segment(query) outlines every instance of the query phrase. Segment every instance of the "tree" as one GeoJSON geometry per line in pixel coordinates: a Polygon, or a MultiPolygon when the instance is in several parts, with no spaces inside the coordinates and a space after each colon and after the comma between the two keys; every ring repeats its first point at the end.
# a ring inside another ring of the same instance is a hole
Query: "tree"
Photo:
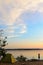
{"type": "Polygon", "coordinates": [[[0,57],[2,55],[4,58],[5,54],[5,49],[2,47],[6,46],[7,38],[8,37],[4,37],[4,35],[2,34],[4,34],[3,30],[0,30],[0,57]]]}

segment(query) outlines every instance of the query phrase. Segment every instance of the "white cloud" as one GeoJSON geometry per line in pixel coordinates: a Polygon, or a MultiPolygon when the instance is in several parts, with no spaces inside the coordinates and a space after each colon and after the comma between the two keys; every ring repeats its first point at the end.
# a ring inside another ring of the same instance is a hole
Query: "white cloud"
{"type": "Polygon", "coordinates": [[[9,25],[5,28],[4,27],[4,32],[7,34],[5,35],[14,34],[15,30],[14,31],[14,26],[13,25],[9,25]]]}
{"type": "Polygon", "coordinates": [[[26,33],[27,29],[26,31],[26,26],[24,22],[20,19],[16,20],[19,22],[15,22],[14,25],[7,25],[7,26],[4,30],[6,35],[7,35],[8,38],[13,38],[20,37],[22,35],[20,34],[26,33]]]}
{"type": "Polygon", "coordinates": [[[26,30],[23,30],[20,32],[21,34],[26,33],[26,30]]]}
{"type": "Polygon", "coordinates": [[[43,0],[0,0],[0,13],[2,13],[2,16],[0,18],[1,19],[4,21],[1,23],[8,25],[13,25],[15,21],[24,11],[28,10],[32,11],[36,11],[43,12],[43,6],[40,5],[40,3],[43,3],[43,0]]]}
{"type": "Polygon", "coordinates": [[[9,30],[10,33],[17,32],[14,30],[18,28],[17,27],[19,28],[21,25],[21,31],[20,29],[19,33],[25,33],[26,31],[26,27],[25,22],[22,22],[24,21],[19,19],[18,21],[18,19],[22,13],[23,13],[28,10],[28,11],[32,11],[33,12],[38,11],[42,13],[43,13],[43,7],[42,3],[43,5],[43,0],[0,0],[0,21],[1,19],[0,24],[10,25],[9,26],[10,29],[7,29],[7,33],[9,30]],[[16,23],[16,26],[13,25],[16,23]]]}
{"type": "Polygon", "coordinates": [[[8,38],[16,38],[20,36],[17,35],[9,35],[8,38]]]}
{"type": "Polygon", "coordinates": [[[24,24],[20,24],[21,26],[21,30],[22,31],[18,32],[22,34],[27,32],[26,26],[24,24]]]}

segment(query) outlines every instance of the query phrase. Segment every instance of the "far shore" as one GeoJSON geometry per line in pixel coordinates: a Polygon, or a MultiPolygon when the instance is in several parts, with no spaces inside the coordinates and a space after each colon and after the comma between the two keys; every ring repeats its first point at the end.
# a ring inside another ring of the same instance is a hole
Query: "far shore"
{"type": "Polygon", "coordinates": [[[43,48],[17,48],[15,49],[5,49],[8,50],[43,50],[43,48]]]}

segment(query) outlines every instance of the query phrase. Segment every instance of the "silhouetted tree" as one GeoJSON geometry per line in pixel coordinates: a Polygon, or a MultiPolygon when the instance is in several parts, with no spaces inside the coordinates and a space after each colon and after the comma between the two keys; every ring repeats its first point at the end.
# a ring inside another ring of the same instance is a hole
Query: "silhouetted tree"
{"type": "Polygon", "coordinates": [[[2,47],[6,46],[7,38],[8,37],[4,37],[3,34],[4,34],[3,30],[0,30],[0,57],[2,54],[3,58],[5,56],[5,52],[6,50],[2,47]]]}

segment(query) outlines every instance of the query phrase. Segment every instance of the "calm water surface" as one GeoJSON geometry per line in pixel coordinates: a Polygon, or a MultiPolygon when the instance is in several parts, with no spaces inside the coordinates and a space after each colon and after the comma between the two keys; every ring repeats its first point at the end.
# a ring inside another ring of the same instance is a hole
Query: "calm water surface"
{"type": "Polygon", "coordinates": [[[40,59],[43,59],[43,50],[11,50],[6,52],[9,53],[14,54],[12,55],[16,58],[18,56],[22,55],[28,58],[29,59],[33,59],[31,58],[38,59],[38,55],[40,52],[40,59]]]}

